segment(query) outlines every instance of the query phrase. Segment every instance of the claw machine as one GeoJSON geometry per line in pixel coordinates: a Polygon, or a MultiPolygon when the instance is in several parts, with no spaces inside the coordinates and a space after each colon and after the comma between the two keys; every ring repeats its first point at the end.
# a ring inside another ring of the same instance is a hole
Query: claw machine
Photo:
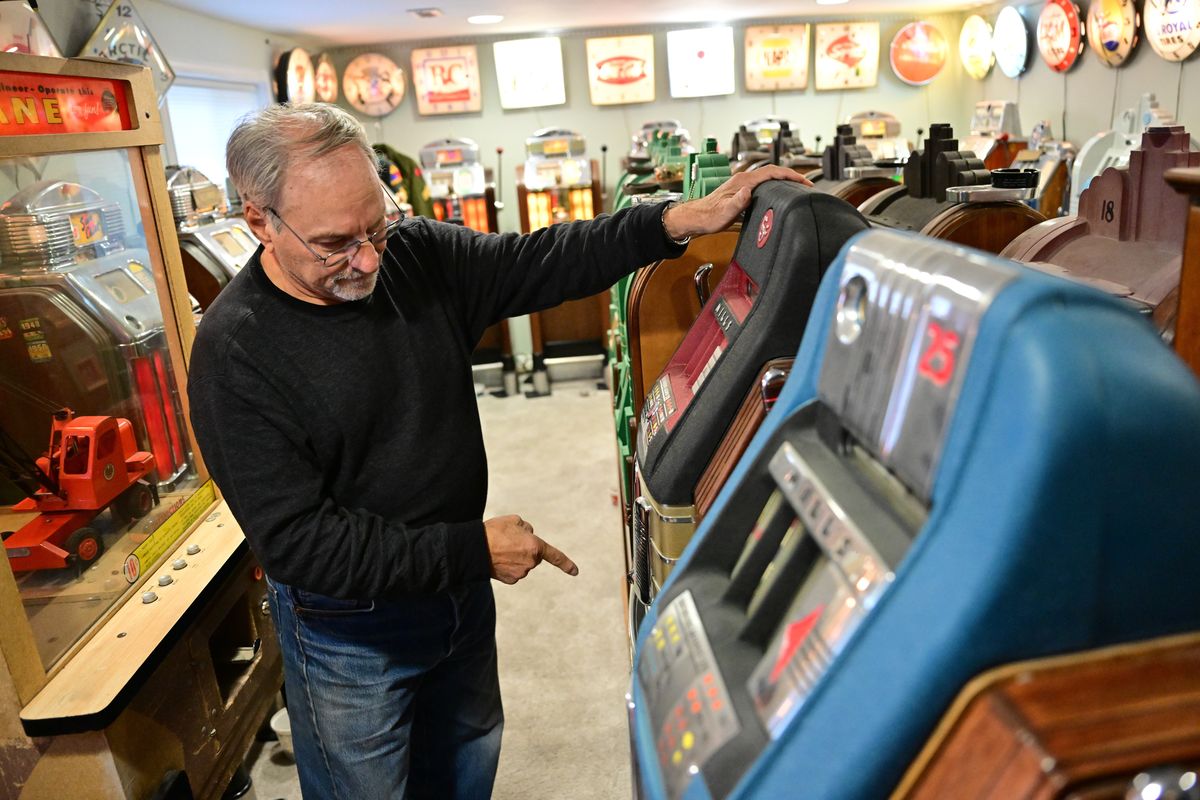
{"type": "Polygon", "coordinates": [[[0,56],[0,219],[0,533],[7,558],[0,570],[0,718],[4,784],[22,798],[143,798],[183,777],[196,797],[219,796],[238,767],[280,684],[280,659],[265,601],[264,579],[192,441],[185,385],[194,325],[162,156],[163,133],[150,72],[130,65],[5,54],[0,56]]]}

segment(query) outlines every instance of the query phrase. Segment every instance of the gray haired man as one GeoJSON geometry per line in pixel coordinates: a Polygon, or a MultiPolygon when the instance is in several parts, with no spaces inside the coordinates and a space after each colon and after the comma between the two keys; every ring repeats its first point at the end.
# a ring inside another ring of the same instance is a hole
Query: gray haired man
{"type": "Polygon", "coordinates": [[[268,576],[272,609],[281,647],[300,783],[307,798],[487,798],[494,782],[503,720],[496,666],[495,611],[490,578],[512,585],[544,560],[573,576],[578,568],[517,515],[482,520],[487,491],[487,469],[469,357],[484,330],[496,321],[599,292],[642,264],[681,253],[685,237],[726,228],[748,204],[752,186],[772,178],[803,180],[788,170],[766,169],[736,177],[710,197],[667,210],[646,205],[525,235],[486,235],[420,218],[388,223],[391,200],[376,176],[373,153],[357,120],[332,105],[271,107],[241,122],[227,142],[227,167],[262,247],[207,311],[196,337],[189,380],[192,420],[203,455],[268,576]]]}

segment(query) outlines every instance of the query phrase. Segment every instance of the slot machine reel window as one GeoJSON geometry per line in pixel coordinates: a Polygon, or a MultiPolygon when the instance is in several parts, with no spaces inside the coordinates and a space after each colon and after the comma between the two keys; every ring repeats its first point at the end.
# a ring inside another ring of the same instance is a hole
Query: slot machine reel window
{"type": "Polygon", "coordinates": [[[43,664],[48,670],[158,562],[186,527],[173,512],[185,504],[207,504],[193,459],[155,278],[155,259],[147,245],[146,224],[154,225],[147,202],[140,198],[134,171],[142,168],[139,149],[118,149],[0,159],[0,535],[43,664]]]}

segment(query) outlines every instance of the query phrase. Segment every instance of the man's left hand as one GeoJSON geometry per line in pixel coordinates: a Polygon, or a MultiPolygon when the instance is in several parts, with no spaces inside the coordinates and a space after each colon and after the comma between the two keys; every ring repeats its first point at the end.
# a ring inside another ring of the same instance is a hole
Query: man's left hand
{"type": "Polygon", "coordinates": [[[669,237],[676,240],[724,230],[737,220],[749,204],[752,190],[763,182],[770,180],[788,180],[811,186],[812,182],[791,169],[774,165],[764,167],[735,175],[707,196],[678,205],[668,210],[663,218],[663,224],[669,237]]]}

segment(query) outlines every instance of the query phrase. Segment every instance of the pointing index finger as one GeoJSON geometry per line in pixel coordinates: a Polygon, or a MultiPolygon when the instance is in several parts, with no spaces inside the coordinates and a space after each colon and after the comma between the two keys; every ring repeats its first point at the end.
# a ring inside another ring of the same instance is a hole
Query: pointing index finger
{"type": "Polygon", "coordinates": [[[542,539],[541,555],[544,560],[554,565],[567,574],[573,576],[578,575],[578,568],[573,561],[562,552],[542,539]]]}

